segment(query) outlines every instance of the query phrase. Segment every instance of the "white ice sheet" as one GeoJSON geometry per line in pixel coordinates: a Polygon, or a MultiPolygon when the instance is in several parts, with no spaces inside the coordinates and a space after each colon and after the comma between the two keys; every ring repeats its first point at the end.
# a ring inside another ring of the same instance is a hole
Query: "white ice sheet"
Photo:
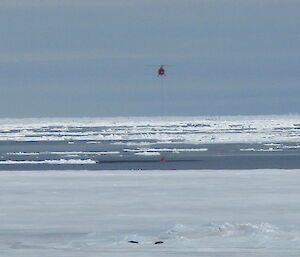
{"type": "Polygon", "coordinates": [[[273,256],[299,256],[300,250],[300,170],[253,170],[249,171],[37,171],[0,171],[0,209],[0,255],[14,257],[25,256],[36,257],[45,256],[160,256],[273,256]],[[163,244],[154,245],[154,241],[163,241],[163,244]],[[127,243],[132,240],[138,241],[138,244],[127,243]]]}

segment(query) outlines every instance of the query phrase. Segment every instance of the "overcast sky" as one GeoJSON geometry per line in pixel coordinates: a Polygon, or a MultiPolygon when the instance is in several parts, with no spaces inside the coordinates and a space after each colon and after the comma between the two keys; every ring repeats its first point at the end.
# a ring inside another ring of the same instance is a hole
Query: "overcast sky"
{"type": "Polygon", "coordinates": [[[160,115],[164,112],[168,115],[210,115],[287,114],[300,112],[300,0],[292,0],[144,0],[0,0],[0,117],[38,117],[125,116],[160,115]],[[162,81],[155,75],[160,64],[173,65],[166,68],[167,76],[162,81]]]}

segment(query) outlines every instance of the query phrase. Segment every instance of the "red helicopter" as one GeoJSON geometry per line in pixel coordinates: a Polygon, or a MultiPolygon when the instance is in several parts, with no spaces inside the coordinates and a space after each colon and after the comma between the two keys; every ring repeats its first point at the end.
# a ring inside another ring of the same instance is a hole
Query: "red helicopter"
{"type": "Polygon", "coordinates": [[[165,72],[164,65],[163,66],[162,64],[158,70],[158,76],[166,76],[165,72]]]}

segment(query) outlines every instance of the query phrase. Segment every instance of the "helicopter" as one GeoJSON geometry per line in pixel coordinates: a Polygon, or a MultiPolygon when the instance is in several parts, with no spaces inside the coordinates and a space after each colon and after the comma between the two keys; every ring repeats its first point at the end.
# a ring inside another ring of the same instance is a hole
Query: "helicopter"
{"type": "Polygon", "coordinates": [[[165,65],[161,65],[159,69],[158,70],[158,75],[156,76],[166,76],[164,66],[165,65]]]}

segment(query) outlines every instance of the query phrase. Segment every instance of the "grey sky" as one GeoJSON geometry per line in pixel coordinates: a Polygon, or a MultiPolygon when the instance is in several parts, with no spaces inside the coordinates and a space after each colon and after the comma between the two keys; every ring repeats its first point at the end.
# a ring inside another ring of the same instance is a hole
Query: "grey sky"
{"type": "Polygon", "coordinates": [[[299,63],[300,41],[300,0],[277,0],[154,0],[149,1],[133,0],[23,0],[0,0],[0,117],[102,116],[160,115],[162,111],[161,100],[165,100],[164,108],[167,115],[214,115],[298,113],[300,109],[300,67],[299,63]],[[156,76],[156,68],[147,65],[172,64],[168,67],[162,90],[160,81],[156,76]]]}

